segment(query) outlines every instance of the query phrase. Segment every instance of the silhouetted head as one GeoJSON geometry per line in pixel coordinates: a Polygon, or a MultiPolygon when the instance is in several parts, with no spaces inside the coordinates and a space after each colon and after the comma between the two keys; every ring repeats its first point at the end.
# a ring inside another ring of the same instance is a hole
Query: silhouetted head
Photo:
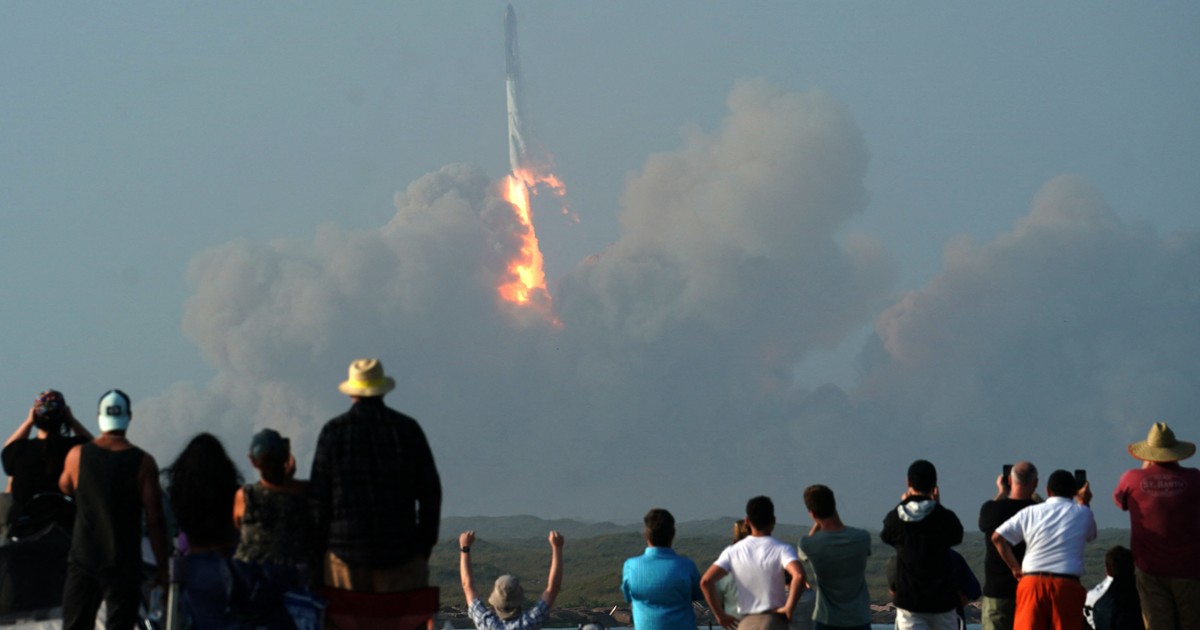
{"type": "Polygon", "coordinates": [[[675,519],[669,511],[659,508],[653,508],[644,516],[645,536],[651,546],[660,547],[671,547],[676,532],[675,527],[675,519]]]}
{"type": "Polygon", "coordinates": [[[837,514],[835,497],[831,489],[823,485],[818,484],[809,486],[804,493],[804,501],[806,509],[811,512],[813,517],[819,519],[829,518],[837,514]]]}
{"type": "Polygon", "coordinates": [[[253,436],[249,454],[250,460],[266,482],[278,485],[286,482],[288,476],[286,470],[290,457],[290,441],[280,435],[277,431],[268,428],[262,430],[253,436]]]}
{"type": "Polygon", "coordinates": [[[926,495],[930,494],[938,484],[936,467],[930,462],[922,459],[914,461],[910,466],[907,473],[907,482],[909,487],[916,492],[926,495]]]}
{"type": "Polygon", "coordinates": [[[770,530],[775,525],[775,515],[773,502],[769,497],[763,496],[758,496],[749,500],[746,505],[746,513],[748,522],[754,529],[765,532],[770,530]]]}
{"type": "Polygon", "coordinates": [[[1132,578],[1134,575],[1135,567],[1132,553],[1128,548],[1119,545],[1113,547],[1108,550],[1105,556],[1105,566],[1106,574],[1115,579],[1121,577],[1127,577],[1132,578]]]}
{"type": "Polygon", "coordinates": [[[34,425],[40,431],[46,432],[48,436],[58,437],[68,435],[70,431],[68,419],[66,413],[66,404],[63,395],[56,390],[50,389],[39,393],[34,402],[34,425]]]}
{"type": "Polygon", "coordinates": [[[739,519],[734,522],[732,531],[733,537],[733,542],[737,542],[745,538],[750,535],[749,527],[744,519],[739,519]]]}
{"type": "Polygon", "coordinates": [[[1047,485],[1047,491],[1050,496],[1059,497],[1074,497],[1078,490],[1078,487],[1073,473],[1060,469],[1055,471],[1050,475],[1047,485]]]}

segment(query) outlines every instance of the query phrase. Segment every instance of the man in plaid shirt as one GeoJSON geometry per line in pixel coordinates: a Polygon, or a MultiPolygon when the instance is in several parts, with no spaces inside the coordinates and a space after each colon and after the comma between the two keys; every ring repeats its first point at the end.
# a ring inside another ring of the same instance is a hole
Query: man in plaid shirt
{"type": "Polygon", "coordinates": [[[417,421],[384,405],[382,396],[396,387],[394,379],[386,376],[378,359],[358,359],[349,366],[349,378],[338,386],[354,403],[347,412],[327,422],[320,434],[314,456],[310,484],[314,504],[315,540],[320,549],[324,583],[331,587],[361,592],[392,592],[419,588],[428,584],[428,558],[437,540],[441,500],[440,480],[429,445],[417,421]]]}

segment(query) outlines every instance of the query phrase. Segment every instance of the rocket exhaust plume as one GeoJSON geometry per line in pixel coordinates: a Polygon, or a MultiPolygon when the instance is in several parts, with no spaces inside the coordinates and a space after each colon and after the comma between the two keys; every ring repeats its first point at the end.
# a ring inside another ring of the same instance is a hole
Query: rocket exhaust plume
{"type": "Polygon", "coordinates": [[[513,279],[498,288],[499,297],[511,303],[536,307],[552,321],[558,322],[552,313],[550,296],[546,288],[542,256],[533,224],[530,200],[543,185],[561,198],[565,194],[565,186],[545,166],[535,167],[529,159],[521,114],[522,100],[515,11],[510,3],[505,15],[506,63],[506,88],[510,173],[502,184],[502,196],[514,206],[516,217],[524,229],[519,253],[509,262],[508,269],[513,279]]]}

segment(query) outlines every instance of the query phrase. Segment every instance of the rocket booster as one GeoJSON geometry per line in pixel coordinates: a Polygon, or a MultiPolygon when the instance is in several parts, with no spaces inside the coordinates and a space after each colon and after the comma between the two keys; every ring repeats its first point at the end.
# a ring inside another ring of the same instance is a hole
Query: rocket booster
{"type": "Polygon", "coordinates": [[[508,137],[510,168],[514,173],[522,169],[527,158],[521,116],[520,71],[516,27],[516,17],[512,5],[508,4],[505,18],[506,60],[506,86],[508,125],[508,137]]]}

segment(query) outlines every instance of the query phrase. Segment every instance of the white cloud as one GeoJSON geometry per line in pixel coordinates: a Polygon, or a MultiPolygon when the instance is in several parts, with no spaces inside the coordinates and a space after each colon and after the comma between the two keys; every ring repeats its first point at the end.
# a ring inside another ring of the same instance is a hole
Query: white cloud
{"type": "Polygon", "coordinates": [[[1052,179],[1011,231],[979,246],[962,237],[946,245],[943,270],[924,286],[895,300],[889,297],[894,265],[876,241],[861,235],[839,236],[847,221],[866,207],[866,149],[845,108],[822,93],[787,94],[760,80],[737,84],[729,98],[729,115],[715,133],[689,130],[680,150],[653,156],[627,183],[620,238],[573,269],[553,292],[561,327],[499,302],[496,293],[521,230],[492,182],[473,166],[453,165],[423,177],[396,198],[396,216],[381,229],[352,232],[326,224],[310,239],[231,243],[196,257],[184,329],[218,374],[207,386],[180,384],[141,408],[168,426],[155,447],[169,457],[200,427],[218,432],[237,453],[257,426],[271,426],[290,434],[305,467],[321,424],[348,404],[334,389],[350,359],[378,355],[401,384],[388,402],[421,420],[441,465],[449,513],[631,518],[653,504],[668,506],[684,518],[736,513],[751,494],[776,494],[783,518],[805,519],[799,493],[811,482],[829,484],[849,521],[873,526],[903,488],[903,469],[916,457],[931,458],[942,468],[944,496],[968,523],[1003,463],[1029,457],[1045,469],[1087,467],[1099,484],[1129,465],[1122,448],[1155,420],[1184,420],[1197,407],[1200,240],[1194,232],[1161,238],[1146,226],[1124,224],[1078,176],[1052,179]],[[830,385],[809,392],[795,385],[793,368],[816,350],[832,348],[874,320],[877,332],[861,353],[861,378],[846,390],[830,385]]]}
{"type": "Polygon", "coordinates": [[[216,427],[232,450],[240,451],[256,426],[273,426],[293,435],[302,456],[310,449],[317,427],[347,404],[333,388],[356,355],[379,355],[401,385],[388,401],[421,419],[442,465],[449,509],[461,512],[576,514],[640,513],[648,503],[677,500],[681,512],[737,511],[751,485],[719,469],[711,475],[732,494],[725,506],[712,505],[701,462],[733,448],[737,460],[760,470],[787,463],[789,449],[778,445],[787,428],[773,426],[795,395],[790,369],[813,348],[832,346],[883,307],[892,267],[876,242],[861,236],[841,245],[835,232],[868,201],[862,182],[868,155],[845,109],[821,93],[790,94],[755,80],[737,85],[729,98],[730,114],[715,135],[692,130],[680,151],[653,156],[628,185],[620,239],[570,273],[554,295],[562,328],[498,303],[495,290],[516,247],[519,228],[491,183],[472,167],[452,166],[418,180],[397,198],[397,215],[382,229],[350,233],[327,224],[310,240],[233,243],[199,255],[191,265],[195,293],[188,304],[183,327],[219,375],[205,388],[182,384],[145,407],[170,419],[176,445],[199,427],[216,427]],[[776,452],[757,458],[764,444],[776,452]]]}

